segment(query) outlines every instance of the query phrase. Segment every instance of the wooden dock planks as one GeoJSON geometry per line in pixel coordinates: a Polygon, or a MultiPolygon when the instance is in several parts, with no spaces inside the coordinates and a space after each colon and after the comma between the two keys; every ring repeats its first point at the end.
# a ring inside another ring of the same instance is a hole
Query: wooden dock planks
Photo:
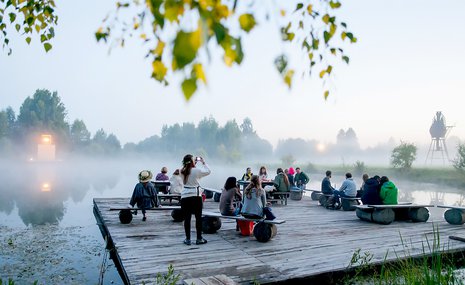
{"type": "MultiPolygon", "coordinates": [[[[438,227],[440,238],[441,248],[452,251],[465,250],[465,243],[449,239],[449,235],[464,236],[462,226],[449,225],[440,214],[432,215],[428,222],[418,223],[396,221],[389,225],[380,225],[361,221],[353,212],[329,210],[319,206],[317,201],[312,201],[308,196],[299,201],[290,200],[287,206],[276,206],[272,209],[278,219],[285,219],[286,223],[278,225],[278,234],[267,243],[258,243],[253,236],[243,237],[236,230],[235,220],[222,219],[222,226],[218,233],[203,236],[208,240],[208,244],[187,246],[182,243],[184,236],[183,223],[173,222],[169,211],[160,211],[148,212],[148,218],[146,222],[141,221],[142,215],[135,216],[131,224],[120,224],[117,211],[108,211],[110,207],[126,206],[130,198],[111,198],[93,199],[97,218],[101,220],[108,236],[110,235],[116,247],[119,260],[130,284],[153,284],[158,272],[166,273],[169,264],[173,264],[175,272],[181,274],[181,279],[193,279],[211,276],[224,275],[241,284],[248,284],[256,280],[261,283],[277,282],[295,278],[303,278],[322,273],[346,269],[355,251],[368,252],[373,255],[372,262],[382,262],[388,252],[387,259],[393,259],[404,254],[421,255],[427,238],[432,242],[433,238],[433,227],[438,227]]],[[[218,203],[207,200],[204,205],[206,210],[218,211],[218,203]]],[[[194,222],[192,228],[192,236],[195,237],[194,222]]]]}

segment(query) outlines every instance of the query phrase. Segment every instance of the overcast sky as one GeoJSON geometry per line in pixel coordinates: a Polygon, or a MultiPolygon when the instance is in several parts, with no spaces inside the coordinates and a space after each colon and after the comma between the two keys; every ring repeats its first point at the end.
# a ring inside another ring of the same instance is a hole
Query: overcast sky
{"type": "Polygon", "coordinates": [[[465,1],[459,0],[432,1],[426,0],[342,1],[341,16],[358,38],[358,44],[346,47],[346,51],[350,57],[350,65],[341,64],[335,67],[331,88],[332,92],[328,100],[323,100],[322,81],[295,76],[293,89],[289,90],[282,82],[273,65],[273,59],[283,51],[288,52],[294,65],[298,65],[302,55],[282,45],[279,39],[278,28],[274,23],[261,23],[243,42],[246,55],[241,67],[226,68],[221,62],[221,54],[214,51],[212,63],[207,67],[208,86],[196,93],[190,102],[185,101],[176,78],[171,78],[171,86],[163,87],[150,78],[151,63],[143,58],[147,49],[135,40],[108,53],[109,47],[95,41],[94,33],[107,13],[113,8],[114,1],[58,1],[59,23],[51,51],[46,55],[36,38],[30,47],[21,39],[13,38],[13,54],[8,57],[5,51],[0,54],[0,110],[10,106],[17,112],[25,97],[33,95],[36,89],[45,88],[58,93],[67,109],[69,122],[82,118],[93,135],[100,128],[117,136],[122,143],[137,142],[160,132],[163,125],[186,122],[198,123],[203,117],[212,115],[221,125],[234,118],[240,124],[245,117],[250,117],[258,134],[275,145],[280,138],[316,139],[324,143],[334,143],[339,130],[351,127],[355,130],[362,147],[374,146],[391,138],[422,144],[430,144],[429,128],[436,111],[443,111],[448,125],[455,125],[450,134],[465,139],[465,96],[465,1]]]}

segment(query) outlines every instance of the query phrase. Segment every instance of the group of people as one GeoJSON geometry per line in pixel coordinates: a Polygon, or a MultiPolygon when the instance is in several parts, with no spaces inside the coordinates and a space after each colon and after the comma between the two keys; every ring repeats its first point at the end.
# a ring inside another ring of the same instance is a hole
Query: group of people
{"type": "Polygon", "coordinates": [[[338,190],[331,185],[332,172],[327,169],[326,175],[321,184],[321,190],[323,194],[328,194],[333,195],[334,203],[334,208],[339,208],[341,204],[340,198],[346,197],[351,198],[360,197],[363,204],[378,205],[389,205],[398,204],[397,198],[398,194],[398,188],[392,183],[387,176],[381,176],[376,175],[370,178],[369,178],[368,174],[363,174],[362,178],[363,182],[360,188],[358,190],[351,173],[345,173],[345,179],[338,190]]]}
{"type": "MultiPolygon", "coordinates": [[[[273,186],[270,188],[266,188],[266,190],[280,192],[288,192],[292,189],[298,189],[303,190],[306,188],[306,184],[311,180],[299,167],[296,168],[290,167],[284,170],[281,168],[277,168],[276,175],[273,180],[268,177],[267,170],[265,166],[261,166],[258,175],[260,182],[273,182],[273,186]]],[[[250,167],[247,167],[246,171],[243,175],[241,180],[246,181],[250,181],[253,175],[250,167]]]]}
{"type": "MultiPolygon", "coordinates": [[[[209,175],[211,172],[208,166],[202,157],[197,157],[190,154],[184,156],[182,163],[182,168],[175,171],[170,179],[170,193],[177,193],[178,190],[181,195],[181,209],[184,215],[184,223],[185,237],[184,244],[188,245],[192,245],[191,236],[191,220],[193,214],[196,220],[195,223],[197,237],[195,243],[198,245],[207,243],[207,240],[202,237],[202,214],[203,202],[202,198],[203,190],[200,186],[200,179],[205,176],[209,175]]],[[[129,204],[130,208],[136,206],[142,210],[143,216],[142,220],[146,222],[146,209],[154,207],[161,207],[154,184],[150,181],[153,177],[152,173],[148,170],[144,170],[139,173],[139,183],[136,184],[129,204]]],[[[157,175],[156,180],[167,180],[167,168],[163,167],[160,173],[157,175]]]]}

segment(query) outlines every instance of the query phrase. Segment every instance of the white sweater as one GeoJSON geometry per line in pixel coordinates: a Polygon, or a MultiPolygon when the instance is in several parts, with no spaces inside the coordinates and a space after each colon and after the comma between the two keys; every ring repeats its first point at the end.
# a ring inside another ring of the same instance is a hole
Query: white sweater
{"type": "MultiPolygon", "coordinates": [[[[189,197],[192,197],[197,196],[197,189],[200,185],[199,180],[203,177],[209,175],[211,172],[207,164],[206,163],[199,167],[195,167],[191,169],[191,172],[187,179],[187,181],[184,185],[184,187],[181,193],[181,199],[189,197]]],[[[203,192],[203,189],[199,189],[199,193],[198,194],[200,197],[203,192]]],[[[184,175],[180,174],[182,181],[184,181],[184,175]]],[[[197,166],[201,164],[200,162],[197,166]]]]}

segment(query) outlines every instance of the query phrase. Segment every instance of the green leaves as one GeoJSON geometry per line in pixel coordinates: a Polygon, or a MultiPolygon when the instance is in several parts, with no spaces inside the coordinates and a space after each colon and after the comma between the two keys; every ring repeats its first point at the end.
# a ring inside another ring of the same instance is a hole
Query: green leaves
{"type": "Polygon", "coordinates": [[[189,101],[192,96],[197,89],[197,86],[196,79],[188,79],[184,80],[181,87],[184,94],[186,100],[189,101]]]}
{"type": "Polygon", "coordinates": [[[276,67],[278,71],[281,75],[285,84],[290,88],[291,88],[292,84],[292,80],[295,72],[293,69],[289,69],[288,66],[288,60],[286,55],[282,54],[276,58],[274,62],[276,67]]]}
{"type": "Polygon", "coordinates": [[[185,68],[184,67],[188,64],[192,62],[197,56],[197,52],[202,43],[201,38],[200,30],[193,32],[189,32],[179,31],[174,41],[173,54],[173,70],[185,68]]]}
{"type": "Polygon", "coordinates": [[[53,46],[49,43],[45,43],[44,46],[45,51],[48,52],[52,47],[53,46]]]}

